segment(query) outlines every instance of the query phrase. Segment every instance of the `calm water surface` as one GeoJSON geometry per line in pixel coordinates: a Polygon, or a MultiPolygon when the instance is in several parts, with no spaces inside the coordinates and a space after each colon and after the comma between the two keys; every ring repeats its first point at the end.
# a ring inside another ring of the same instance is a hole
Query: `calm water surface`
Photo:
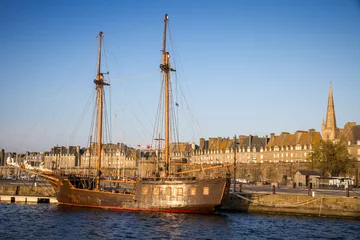
{"type": "Polygon", "coordinates": [[[0,203],[0,239],[132,239],[260,239],[360,239],[360,221],[344,219],[332,219],[297,216],[260,215],[254,214],[230,213],[224,213],[217,215],[178,214],[162,213],[130,212],[67,207],[50,204],[20,204],[0,203]]]}

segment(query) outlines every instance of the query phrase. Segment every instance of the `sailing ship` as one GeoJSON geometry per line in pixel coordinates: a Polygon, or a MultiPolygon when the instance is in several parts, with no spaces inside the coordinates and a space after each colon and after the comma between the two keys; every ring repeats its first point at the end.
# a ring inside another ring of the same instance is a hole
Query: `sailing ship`
{"type": "Polygon", "coordinates": [[[177,177],[178,175],[172,174],[169,167],[170,161],[170,129],[169,125],[170,119],[170,101],[169,97],[170,87],[170,72],[174,70],[170,67],[169,58],[169,52],[166,51],[166,35],[168,19],[167,13],[164,20],[164,30],[162,56],[162,62],[160,65],[160,69],[164,76],[165,89],[165,166],[162,174],[157,174],[153,177],[138,179],[133,183],[133,187],[127,191],[110,191],[102,188],[100,184],[102,180],[101,175],[102,145],[103,91],[104,86],[110,85],[104,79],[101,69],[101,53],[103,33],[99,33],[99,42],[97,64],[97,73],[94,81],[97,93],[96,99],[98,120],[97,127],[97,141],[95,146],[97,147],[97,173],[95,178],[91,178],[87,176],[59,174],[55,174],[47,179],[52,183],[56,193],[58,204],[63,205],[122,210],[166,212],[197,213],[213,213],[217,211],[221,205],[225,203],[229,194],[230,182],[229,176],[213,178],[200,177],[177,177]]]}

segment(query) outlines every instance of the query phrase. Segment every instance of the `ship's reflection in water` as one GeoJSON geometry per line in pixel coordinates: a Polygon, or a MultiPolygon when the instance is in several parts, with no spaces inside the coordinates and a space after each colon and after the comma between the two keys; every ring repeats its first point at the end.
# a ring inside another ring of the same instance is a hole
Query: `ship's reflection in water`
{"type": "Polygon", "coordinates": [[[59,206],[51,204],[18,204],[0,203],[0,234],[0,239],[222,239],[294,239],[355,239],[358,235],[359,221],[346,219],[329,219],[301,216],[283,216],[229,213],[224,213],[216,215],[186,214],[117,211],[59,206]]]}

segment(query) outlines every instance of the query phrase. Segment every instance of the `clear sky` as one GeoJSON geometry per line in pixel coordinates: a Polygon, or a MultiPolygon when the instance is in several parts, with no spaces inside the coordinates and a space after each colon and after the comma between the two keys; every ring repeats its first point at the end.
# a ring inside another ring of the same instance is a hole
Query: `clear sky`
{"type": "MultiPolygon", "coordinates": [[[[176,63],[177,74],[194,118],[199,126],[197,131],[188,130],[187,122],[180,124],[180,141],[199,142],[200,137],[228,137],[251,134],[261,136],[314,128],[321,132],[321,121],[325,117],[329,87],[332,82],[338,128],[351,120],[360,124],[360,1],[352,0],[301,0],[275,1],[265,0],[203,1],[188,0],[178,1],[52,1],[2,0],[0,4],[0,70],[1,74],[0,101],[0,147],[8,151],[46,151],[55,145],[74,145],[87,146],[90,117],[80,117],[94,89],[93,81],[96,69],[97,35],[101,30],[105,33],[104,44],[107,54],[105,71],[110,70],[112,102],[113,142],[121,141],[131,146],[151,144],[154,121],[158,102],[160,77],[159,70],[161,55],[164,13],[169,14],[172,48],[170,52],[176,63]]],[[[180,103],[180,108],[186,108],[184,103],[180,103]]]]}

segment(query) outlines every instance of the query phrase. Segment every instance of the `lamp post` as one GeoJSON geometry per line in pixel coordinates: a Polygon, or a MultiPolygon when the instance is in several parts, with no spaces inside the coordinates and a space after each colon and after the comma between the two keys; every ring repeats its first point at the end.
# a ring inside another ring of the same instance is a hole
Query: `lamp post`
{"type": "Polygon", "coordinates": [[[234,135],[233,142],[234,159],[234,181],[233,186],[234,188],[233,190],[235,193],[236,189],[236,172],[237,168],[236,163],[236,155],[237,145],[238,143],[236,141],[236,135],[234,135]]]}
{"type": "Polygon", "coordinates": [[[313,151],[310,152],[311,158],[311,164],[312,168],[310,169],[314,170],[314,164],[313,160],[314,156],[315,155],[313,151]]]}

